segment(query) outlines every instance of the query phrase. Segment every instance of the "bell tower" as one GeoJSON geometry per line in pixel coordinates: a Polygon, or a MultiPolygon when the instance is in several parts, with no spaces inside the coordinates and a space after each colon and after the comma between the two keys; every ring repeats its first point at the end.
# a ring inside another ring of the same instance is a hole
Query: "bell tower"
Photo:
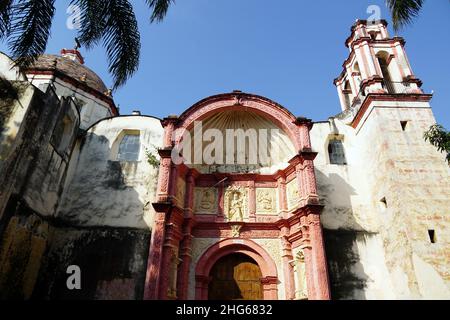
{"type": "Polygon", "coordinates": [[[367,96],[372,94],[389,96],[408,95],[419,95],[424,94],[420,88],[422,83],[414,74],[410,65],[404,48],[405,42],[403,38],[399,37],[390,37],[387,28],[387,22],[384,20],[374,22],[363,20],[357,20],[351,29],[351,34],[344,44],[349,48],[350,54],[343,64],[343,70],[339,77],[333,81],[337,88],[342,110],[343,112],[359,108],[367,96]]]}
{"type": "MultiPolygon", "coordinates": [[[[342,72],[334,82],[337,88],[342,110],[340,114],[329,120],[329,163],[315,163],[317,170],[323,174],[319,181],[319,189],[328,190],[320,196],[326,199],[330,187],[324,188],[331,181],[334,174],[342,178],[335,188],[341,191],[343,186],[350,186],[348,221],[357,221],[356,227],[349,225],[348,229],[358,233],[363,230],[372,234],[378,243],[381,259],[375,257],[373,247],[360,256],[371,256],[365,276],[376,269],[385,275],[374,281],[380,284],[373,287],[383,288],[382,299],[440,299],[449,295],[446,273],[448,268],[443,252],[448,240],[436,243],[435,233],[448,234],[449,182],[449,168],[445,156],[423,138],[425,132],[437,122],[430,106],[431,95],[421,90],[421,81],[415,76],[407,57],[404,38],[390,36],[387,29],[387,22],[382,20],[375,23],[358,19],[352,27],[350,36],[345,43],[349,50],[348,58],[344,61],[342,72]],[[373,261],[379,261],[380,265],[374,268],[373,261]],[[434,280],[430,287],[431,273],[434,280]]],[[[337,211],[325,205],[322,217],[325,233],[332,234],[337,211]]],[[[332,290],[339,290],[342,268],[336,267],[336,263],[329,261],[332,290]]],[[[316,131],[312,134],[313,147],[320,150],[323,139],[317,139],[320,124],[316,124],[316,131]]],[[[365,297],[376,296],[380,293],[365,288],[365,297]]],[[[331,197],[325,202],[338,206],[331,197]]],[[[340,193],[335,199],[344,199],[340,193]]],[[[353,243],[352,247],[362,247],[353,243]]]]}

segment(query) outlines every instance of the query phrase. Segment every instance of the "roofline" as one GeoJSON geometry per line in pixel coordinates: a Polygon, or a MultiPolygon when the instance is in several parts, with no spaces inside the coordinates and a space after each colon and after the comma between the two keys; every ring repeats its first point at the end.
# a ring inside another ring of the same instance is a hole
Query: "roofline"
{"type": "Polygon", "coordinates": [[[147,115],[116,115],[118,116],[113,116],[100,119],[95,122],[87,128],[82,130],[84,130],[86,132],[90,130],[101,122],[108,120],[116,119],[117,118],[134,117],[139,118],[137,117],[146,118],[152,118],[159,121],[161,121],[163,120],[155,116],[147,115]]]}
{"type": "Polygon", "coordinates": [[[114,115],[118,116],[119,112],[112,97],[107,96],[106,94],[99,91],[95,89],[81,81],[69,76],[61,71],[49,68],[36,68],[30,67],[32,68],[25,68],[22,72],[26,74],[34,74],[53,75],[59,78],[68,82],[76,87],[81,89],[93,95],[103,101],[107,103],[110,107],[114,115]]]}

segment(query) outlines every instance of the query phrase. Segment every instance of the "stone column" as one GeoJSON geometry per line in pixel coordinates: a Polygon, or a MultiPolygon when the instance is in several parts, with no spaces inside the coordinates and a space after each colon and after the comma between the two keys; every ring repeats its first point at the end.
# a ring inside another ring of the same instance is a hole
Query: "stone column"
{"type": "Polygon", "coordinates": [[[309,133],[312,128],[313,124],[311,120],[306,118],[300,117],[295,120],[299,130],[300,142],[301,143],[300,150],[307,150],[311,149],[311,144],[310,135],[309,133]]]}
{"type": "Polygon", "coordinates": [[[219,220],[223,220],[225,217],[224,206],[224,202],[225,188],[223,183],[221,183],[217,186],[218,204],[218,210],[217,217],[219,220]]]}
{"type": "Polygon", "coordinates": [[[284,174],[280,174],[277,178],[278,193],[279,203],[279,208],[276,209],[281,211],[280,212],[280,218],[288,218],[284,216],[287,212],[288,208],[287,204],[286,187],[286,178],[284,174]]]}
{"type": "Polygon", "coordinates": [[[327,300],[331,299],[326,257],[322,230],[319,213],[322,208],[318,206],[312,209],[308,215],[308,219],[310,242],[312,249],[312,265],[314,272],[314,282],[315,292],[314,299],[321,300],[327,300]]]}
{"type": "Polygon", "coordinates": [[[298,187],[300,199],[300,203],[301,202],[303,206],[306,202],[308,198],[308,194],[307,183],[306,178],[304,172],[304,168],[303,164],[299,163],[298,163],[295,168],[296,176],[298,187]]]}
{"type": "Polygon", "coordinates": [[[165,148],[172,147],[174,143],[174,132],[176,124],[178,120],[178,116],[170,116],[166,118],[164,118],[161,122],[161,123],[164,129],[163,143],[163,147],[165,148]]]}
{"type": "MultiPolygon", "coordinates": [[[[285,290],[286,300],[293,300],[295,297],[295,282],[293,269],[291,263],[293,259],[291,244],[288,240],[286,236],[281,236],[282,248],[282,252],[283,268],[285,283],[285,290]]],[[[284,230],[287,227],[283,227],[284,230]]]]}
{"type": "Polygon", "coordinates": [[[316,296],[315,284],[314,280],[315,274],[313,258],[312,252],[312,248],[310,242],[308,219],[306,215],[301,217],[300,221],[303,239],[302,244],[300,247],[303,251],[305,263],[306,279],[308,298],[308,300],[314,300],[316,296]]]}
{"type": "Polygon", "coordinates": [[[249,184],[248,198],[249,210],[249,222],[256,222],[256,196],[255,183],[254,181],[250,181],[249,184]]]}
{"type": "Polygon", "coordinates": [[[179,240],[176,234],[176,227],[173,222],[166,225],[166,238],[165,242],[163,246],[163,252],[161,262],[160,279],[160,283],[158,291],[158,299],[162,300],[172,299],[177,298],[172,295],[170,284],[174,281],[177,279],[171,279],[171,275],[173,277],[172,268],[177,268],[178,264],[178,252],[179,240]],[[171,265],[176,262],[176,267],[171,265]]]}
{"type": "Polygon", "coordinates": [[[196,276],[196,286],[195,291],[196,289],[195,298],[197,300],[207,300],[208,298],[208,290],[209,282],[211,281],[210,277],[202,276],[196,276]]]}
{"type": "Polygon", "coordinates": [[[153,231],[152,233],[148,259],[147,270],[144,294],[144,300],[154,300],[158,298],[157,294],[159,291],[159,281],[160,277],[161,267],[163,248],[165,233],[165,212],[155,212],[155,218],[153,231]]]}
{"type": "Polygon", "coordinates": [[[170,185],[172,169],[172,162],[170,157],[172,149],[168,148],[169,149],[162,149],[158,150],[160,157],[160,164],[158,180],[157,191],[157,202],[162,203],[170,201],[170,185]]]}
{"type": "Polygon", "coordinates": [[[319,199],[317,191],[317,185],[316,181],[314,165],[313,161],[317,155],[317,152],[307,151],[303,151],[301,154],[303,161],[303,168],[302,172],[304,184],[304,190],[306,197],[306,204],[319,204],[319,199]]]}
{"type": "Polygon", "coordinates": [[[261,279],[261,283],[263,288],[263,294],[264,300],[277,300],[278,298],[277,292],[278,278],[276,277],[266,277],[261,279]]]}
{"type": "Polygon", "coordinates": [[[172,166],[171,156],[173,145],[173,140],[172,138],[176,123],[178,120],[176,116],[163,119],[161,123],[164,128],[163,147],[158,150],[161,159],[160,161],[156,199],[152,206],[155,208],[155,217],[154,226],[152,233],[147,266],[146,280],[144,294],[144,299],[158,299],[161,290],[160,286],[161,282],[161,268],[164,256],[164,247],[166,235],[166,230],[167,216],[171,214],[172,208],[170,201],[170,194],[172,174],[173,169],[172,166]]]}
{"type": "Polygon", "coordinates": [[[192,242],[193,236],[191,235],[192,231],[193,218],[194,214],[194,198],[195,178],[194,173],[191,169],[187,174],[186,195],[186,207],[184,215],[183,238],[180,247],[181,247],[181,251],[180,255],[181,263],[179,270],[178,279],[178,298],[181,300],[187,300],[188,290],[189,274],[192,257],[191,253],[192,251],[192,242]]]}
{"type": "Polygon", "coordinates": [[[180,255],[181,263],[178,275],[178,298],[181,300],[188,300],[188,287],[189,279],[190,267],[192,260],[192,241],[193,237],[190,233],[190,227],[186,229],[185,234],[181,246],[181,257],[180,255]]]}

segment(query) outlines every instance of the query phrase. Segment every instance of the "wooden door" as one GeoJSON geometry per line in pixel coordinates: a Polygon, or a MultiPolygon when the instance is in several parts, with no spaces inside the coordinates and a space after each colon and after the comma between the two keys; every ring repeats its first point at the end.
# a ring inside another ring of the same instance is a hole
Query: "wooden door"
{"type": "Polygon", "coordinates": [[[208,297],[211,300],[263,300],[263,294],[261,280],[262,275],[259,267],[253,259],[243,254],[232,254],[219,259],[213,267],[210,273],[211,278],[212,278],[209,286],[208,297]]]}

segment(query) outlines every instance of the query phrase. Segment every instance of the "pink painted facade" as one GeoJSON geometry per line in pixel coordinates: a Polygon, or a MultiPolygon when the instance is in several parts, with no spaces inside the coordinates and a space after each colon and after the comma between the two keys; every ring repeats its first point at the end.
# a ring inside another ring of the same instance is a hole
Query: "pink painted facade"
{"type": "Polygon", "coordinates": [[[234,253],[241,253],[253,259],[262,272],[261,283],[264,299],[279,299],[281,290],[285,299],[295,299],[295,277],[292,265],[293,252],[301,248],[305,256],[307,292],[307,299],[331,299],[320,218],[322,207],[319,203],[313,161],[316,155],[311,149],[309,133],[313,123],[308,119],[295,117],[283,107],[265,98],[239,92],[234,92],[208,98],[196,104],[179,117],[166,118],[162,122],[165,130],[164,148],[160,150],[161,159],[156,201],[153,205],[157,213],[149,254],[145,293],[145,299],[189,299],[189,290],[195,290],[195,299],[207,299],[211,268],[218,259],[234,253]],[[269,119],[286,133],[298,152],[287,165],[273,174],[227,173],[202,174],[184,164],[175,165],[171,158],[171,153],[176,143],[180,141],[184,131],[192,128],[195,121],[201,121],[221,112],[243,109],[269,119]],[[240,186],[248,189],[248,218],[239,222],[229,222],[225,216],[224,207],[225,187],[219,182],[226,179],[228,186],[240,186]],[[195,214],[195,187],[216,188],[218,205],[216,214],[195,214]],[[257,188],[273,188],[278,195],[279,205],[275,215],[260,215],[256,205],[256,192],[257,188]],[[194,239],[218,239],[194,261],[192,254],[194,239]],[[258,238],[279,241],[281,250],[277,256],[271,255],[257,242],[258,238]],[[298,186],[299,196],[295,203],[288,206],[287,184],[294,182],[298,186]],[[275,265],[275,259],[281,259],[281,265],[275,265]],[[181,201],[176,197],[180,194],[185,196],[181,201]],[[282,273],[283,283],[279,282],[282,273]],[[196,279],[194,283],[188,279],[196,279]]]}

